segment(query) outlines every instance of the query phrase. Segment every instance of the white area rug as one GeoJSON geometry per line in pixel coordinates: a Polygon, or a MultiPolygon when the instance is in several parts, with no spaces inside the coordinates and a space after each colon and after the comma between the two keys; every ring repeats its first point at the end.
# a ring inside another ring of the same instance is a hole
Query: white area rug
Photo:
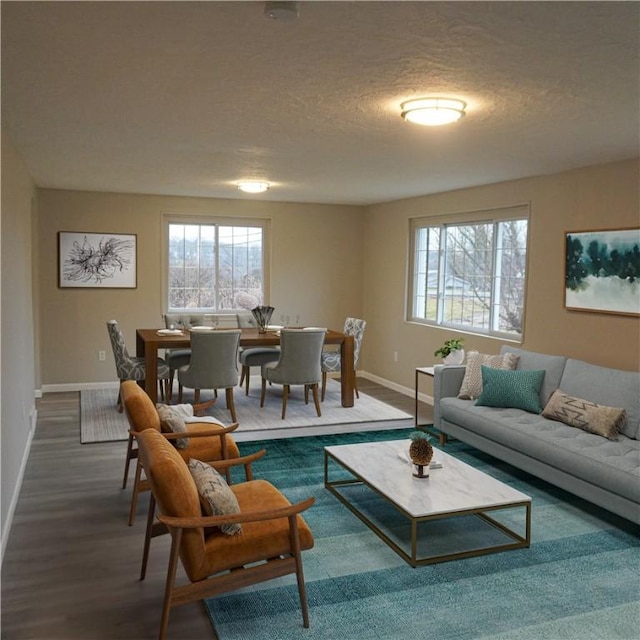
{"type": "MultiPolygon", "coordinates": [[[[265,407],[260,409],[260,377],[252,377],[250,395],[246,397],[243,388],[236,388],[234,396],[239,425],[235,434],[236,440],[250,440],[268,437],[281,437],[330,432],[324,427],[331,426],[358,424],[372,430],[383,428],[405,428],[413,425],[413,416],[362,393],[351,408],[341,407],[339,382],[328,380],[325,401],[321,403],[322,416],[318,418],[310,393],[309,404],[305,405],[302,387],[294,387],[289,395],[286,419],[281,419],[282,388],[276,384],[267,388],[265,407]]],[[[127,439],[129,426],[125,415],[118,413],[116,405],[117,389],[103,390],[81,390],[81,443],[107,442],[127,439]]],[[[226,424],[231,424],[231,419],[223,392],[212,407],[208,409],[207,414],[216,417],[226,424]]],[[[192,398],[192,392],[186,390],[182,402],[189,402],[192,398]]],[[[213,396],[203,392],[201,402],[213,396]]],[[[344,428],[335,428],[331,431],[344,431],[344,428]]],[[[174,393],[173,402],[177,402],[177,393],[174,393]]]]}

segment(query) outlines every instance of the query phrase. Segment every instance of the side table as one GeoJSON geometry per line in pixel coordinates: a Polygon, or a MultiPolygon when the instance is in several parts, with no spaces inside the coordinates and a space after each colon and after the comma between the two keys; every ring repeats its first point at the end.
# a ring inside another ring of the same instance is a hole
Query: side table
{"type": "MultiPolygon", "coordinates": [[[[418,396],[419,394],[419,379],[421,375],[433,378],[435,375],[435,366],[429,367],[418,367],[415,371],[415,402],[414,425],[417,429],[421,428],[429,432],[429,428],[433,428],[433,422],[420,424],[418,416],[419,404],[418,396]]],[[[438,435],[440,444],[444,445],[447,437],[443,434],[439,433],[438,435]]]]}

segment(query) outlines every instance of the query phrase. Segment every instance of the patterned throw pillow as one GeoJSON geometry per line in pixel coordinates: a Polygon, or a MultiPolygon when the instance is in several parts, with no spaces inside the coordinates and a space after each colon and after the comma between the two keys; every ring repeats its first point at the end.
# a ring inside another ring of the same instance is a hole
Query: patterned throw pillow
{"type": "Polygon", "coordinates": [[[483,390],[475,405],[506,408],[516,408],[538,414],[542,412],[539,394],[545,374],[545,370],[518,370],[508,371],[481,366],[483,390]]]}
{"type": "MultiPolygon", "coordinates": [[[[184,417],[167,405],[161,403],[157,403],[156,407],[160,420],[160,425],[162,433],[182,433],[187,432],[187,430],[184,417]]],[[[177,448],[181,449],[189,446],[189,438],[179,438],[174,441],[177,448]]]]}
{"type": "Polygon", "coordinates": [[[493,368],[505,370],[514,370],[519,360],[519,356],[513,353],[509,353],[493,355],[483,354],[476,351],[472,351],[468,353],[465,375],[457,398],[466,399],[475,399],[479,397],[482,392],[482,382],[481,367],[482,365],[493,368]]]}
{"type": "MultiPolygon", "coordinates": [[[[195,482],[206,515],[227,515],[240,513],[240,508],[236,497],[222,476],[211,466],[195,459],[190,459],[188,464],[189,470],[195,482]]],[[[220,526],[221,531],[227,535],[235,535],[241,531],[241,524],[237,523],[220,526]]]]}
{"type": "Polygon", "coordinates": [[[579,428],[585,431],[616,441],[619,433],[626,421],[626,410],[619,408],[615,408],[597,404],[590,401],[570,396],[556,389],[543,411],[542,415],[550,419],[560,421],[570,426],[579,428]]]}

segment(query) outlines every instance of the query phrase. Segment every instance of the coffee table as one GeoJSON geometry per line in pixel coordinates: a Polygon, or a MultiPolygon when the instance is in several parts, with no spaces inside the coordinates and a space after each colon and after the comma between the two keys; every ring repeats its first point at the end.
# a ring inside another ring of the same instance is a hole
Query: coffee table
{"type": "Polygon", "coordinates": [[[324,486],[332,493],[408,563],[415,566],[528,547],[531,539],[531,497],[442,451],[435,449],[434,458],[443,466],[430,470],[429,478],[421,479],[413,476],[413,467],[408,458],[410,439],[324,447],[324,486]]]}

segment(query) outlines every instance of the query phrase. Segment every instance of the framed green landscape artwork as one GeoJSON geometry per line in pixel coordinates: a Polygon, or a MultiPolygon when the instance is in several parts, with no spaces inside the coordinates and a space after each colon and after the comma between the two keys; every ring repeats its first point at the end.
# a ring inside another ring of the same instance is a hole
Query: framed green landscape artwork
{"type": "Polygon", "coordinates": [[[565,308],[570,310],[640,316],[640,228],[624,228],[566,232],[565,277],[565,308]]]}

